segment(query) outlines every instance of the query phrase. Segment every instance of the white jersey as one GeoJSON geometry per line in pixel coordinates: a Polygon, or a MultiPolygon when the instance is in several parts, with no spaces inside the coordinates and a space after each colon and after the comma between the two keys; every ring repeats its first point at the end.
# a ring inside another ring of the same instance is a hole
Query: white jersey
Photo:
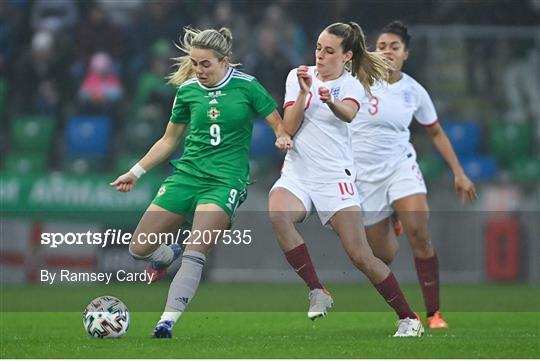
{"type": "Polygon", "coordinates": [[[372,97],[363,99],[360,110],[351,124],[351,130],[355,163],[359,179],[372,182],[386,178],[399,166],[399,162],[406,158],[416,158],[416,154],[410,142],[410,134],[409,127],[413,117],[422,125],[428,127],[438,122],[436,111],[427,91],[413,78],[404,73],[402,77],[398,82],[391,84],[384,82],[378,83],[372,87],[372,97]]]}
{"type": "MultiPolygon", "coordinates": [[[[360,100],[366,96],[361,83],[346,70],[342,76],[334,80],[323,82],[316,77],[316,66],[309,66],[308,71],[312,78],[312,84],[311,89],[306,99],[305,109],[303,122],[294,137],[294,147],[287,152],[283,166],[282,173],[288,177],[300,180],[319,183],[328,183],[341,180],[345,177],[355,176],[354,163],[352,152],[351,137],[348,124],[335,116],[328,106],[319,99],[318,92],[319,87],[326,87],[336,99],[341,100],[349,99],[360,105],[360,100]]],[[[293,105],[296,100],[300,90],[297,75],[297,69],[292,69],[288,75],[286,83],[286,90],[284,108],[293,105]]]]}

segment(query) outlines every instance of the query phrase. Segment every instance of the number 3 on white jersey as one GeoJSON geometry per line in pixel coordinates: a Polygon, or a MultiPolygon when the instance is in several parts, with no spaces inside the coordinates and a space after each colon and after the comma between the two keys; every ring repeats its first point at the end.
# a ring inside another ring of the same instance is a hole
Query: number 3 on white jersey
{"type": "Polygon", "coordinates": [[[212,124],[209,129],[211,138],[210,143],[211,145],[216,146],[220,144],[221,140],[220,130],[220,126],[217,124],[212,124]]]}

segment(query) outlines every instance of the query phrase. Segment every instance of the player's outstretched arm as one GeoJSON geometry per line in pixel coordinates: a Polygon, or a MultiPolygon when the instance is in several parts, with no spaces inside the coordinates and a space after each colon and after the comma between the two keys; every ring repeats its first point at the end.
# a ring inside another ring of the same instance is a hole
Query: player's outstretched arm
{"type": "Polygon", "coordinates": [[[290,135],[286,132],[283,125],[283,121],[279,113],[275,110],[265,118],[268,124],[274,132],[276,137],[275,145],[278,149],[283,150],[287,150],[292,148],[293,142],[290,135]]]}
{"type": "Polygon", "coordinates": [[[145,173],[169,157],[175,150],[178,146],[186,126],[186,124],[169,122],[164,134],[150,149],[144,157],[127,172],[120,176],[114,181],[109,184],[121,192],[129,192],[140,177],[145,173]]]}
{"type": "Polygon", "coordinates": [[[455,188],[457,194],[461,196],[462,202],[464,204],[468,201],[474,202],[478,198],[474,183],[468,178],[463,169],[446,134],[440,124],[436,123],[426,129],[432,140],[435,146],[453,171],[455,188]]]}

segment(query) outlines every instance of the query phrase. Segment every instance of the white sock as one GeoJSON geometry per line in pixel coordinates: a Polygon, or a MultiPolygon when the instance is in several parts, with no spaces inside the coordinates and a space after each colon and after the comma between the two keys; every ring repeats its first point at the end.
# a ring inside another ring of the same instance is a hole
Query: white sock
{"type": "Polygon", "coordinates": [[[129,249],[130,254],[137,260],[144,260],[150,262],[156,262],[162,265],[168,266],[172,261],[174,257],[174,252],[171,247],[164,244],[161,244],[155,251],[147,255],[142,256],[134,253],[131,249],[131,246],[129,249]]]}
{"type": "Polygon", "coordinates": [[[182,312],[174,311],[164,311],[162,314],[160,319],[159,322],[166,321],[171,321],[175,323],[179,318],[181,316],[182,312]]]}
{"type": "Polygon", "coordinates": [[[199,284],[206,258],[203,253],[189,250],[184,252],[182,259],[182,264],[175,276],[170,286],[166,306],[160,320],[168,320],[176,322],[194,296],[199,284]]]}
{"type": "Polygon", "coordinates": [[[174,257],[174,253],[171,247],[167,245],[163,244],[158,248],[146,259],[150,262],[157,262],[158,264],[168,266],[172,261],[174,257]]]}

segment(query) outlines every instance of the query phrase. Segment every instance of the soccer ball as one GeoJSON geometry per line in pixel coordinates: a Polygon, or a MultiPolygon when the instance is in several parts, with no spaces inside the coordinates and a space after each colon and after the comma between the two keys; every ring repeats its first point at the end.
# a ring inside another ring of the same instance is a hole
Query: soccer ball
{"type": "Polygon", "coordinates": [[[120,337],[126,333],[128,329],[130,320],[129,311],[123,302],[117,298],[112,296],[102,296],[92,300],[83,312],[83,324],[85,329],[90,336],[97,338],[116,338],[120,337]]]}

